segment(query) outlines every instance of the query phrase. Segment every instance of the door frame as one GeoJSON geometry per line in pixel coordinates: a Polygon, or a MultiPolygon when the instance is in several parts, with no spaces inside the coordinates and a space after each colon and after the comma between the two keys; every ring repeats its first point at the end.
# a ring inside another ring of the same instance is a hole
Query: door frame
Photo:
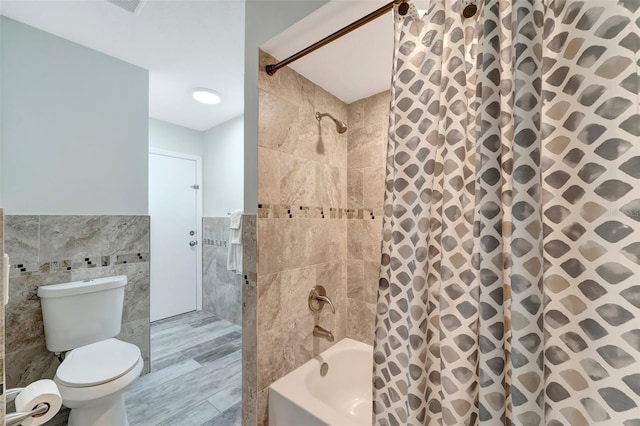
{"type": "MultiPolygon", "coordinates": [[[[167,150],[153,147],[149,147],[149,155],[157,155],[182,159],[191,160],[196,161],[196,180],[195,184],[199,186],[196,195],[196,234],[198,243],[196,246],[196,308],[198,310],[202,310],[202,242],[202,228],[203,198],[202,193],[203,189],[202,182],[202,157],[194,155],[167,150]]],[[[153,277],[151,277],[150,282],[152,282],[153,277]]]]}

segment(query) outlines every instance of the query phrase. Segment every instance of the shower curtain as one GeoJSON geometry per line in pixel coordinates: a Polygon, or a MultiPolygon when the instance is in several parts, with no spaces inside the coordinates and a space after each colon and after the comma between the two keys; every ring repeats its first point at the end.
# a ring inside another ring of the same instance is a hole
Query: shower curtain
{"type": "Polygon", "coordinates": [[[412,6],[407,17],[395,15],[396,32],[383,230],[383,249],[374,344],[374,425],[477,424],[640,426],[640,105],[639,98],[640,2],[636,0],[485,0],[475,18],[462,19],[460,8],[469,1],[431,0],[422,18],[412,6]]]}

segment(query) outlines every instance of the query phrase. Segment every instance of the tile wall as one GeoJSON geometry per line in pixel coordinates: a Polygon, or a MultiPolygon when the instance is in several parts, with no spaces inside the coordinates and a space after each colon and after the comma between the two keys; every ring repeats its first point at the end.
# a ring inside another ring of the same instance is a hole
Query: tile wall
{"type": "MultiPolygon", "coordinates": [[[[257,424],[267,424],[267,391],[270,384],[333,344],[324,339],[311,336],[315,324],[333,331],[337,342],[346,336],[347,302],[347,218],[347,134],[338,134],[332,121],[326,118],[319,123],[315,117],[315,111],[328,112],[340,120],[347,122],[348,109],[346,104],[287,67],[271,78],[261,71],[259,77],[259,115],[257,253],[257,378],[257,424]],[[307,300],[309,292],[315,284],[323,285],[337,308],[333,315],[327,305],[320,314],[309,311],[307,300]]],[[[272,59],[261,53],[261,68],[272,59]]]]}
{"type": "MultiPolygon", "coordinates": [[[[4,263],[0,260],[0,338],[0,419],[4,419],[5,411],[5,371],[4,367],[5,351],[5,342],[4,313],[5,309],[4,302],[4,276],[5,276],[3,267],[4,263]]],[[[5,253],[4,238],[4,216],[3,209],[0,207],[0,256],[5,253]]]]}
{"type": "Polygon", "coordinates": [[[242,287],[242,387],[242,425],[257,425],[257,330],[256,326],[257,294],[257,270],[256,266],[257,244],[257,215],[242,215],[243,269],[244,279],[242,287]]]}
{"type": "Polygon", "coordinates": [[[10,298],[4,315],[7,327],[6,340],[6,383],[7,387],[24,386],[41,378],[52,378],[59,363],[55,355],[46,351],[40,303],[36,289],[43,285],[117,275],[125,275],[129,278],[125,293],[122,330],[118,338],[136,344],[141,350],[145,363],[143,373],[149,372],[149,216],[5,216],[5,250],[11,258],[10,298]]]}
{"type": "Polygon", "coordinates": [[[266,76],[263,65],[276,61],[261,51],[259,82],[259,116],[257,254],[256,367],[257,415],[246,424],[268,424],[268,385],[332,345],[325,340],[313,337],[311,331],[316,324],[331,330],[338,341],[346,336],[372,345],[373,340],[380,251],[390,93],[386,91],[347,105],[289,68],[283,68],[274,76],[266,76]],[[338,310],[334,316],[326,307],[321,314],[312,313],[307,306],[308,292],[316,284],[324,285],[338,310]],[[315,118],[315,111],[328,112],[348,124],[348,131],[341,135],[336,132],[334,123],[326,118],[319,123],[315,118]]]}
{"type": "Polygon", "coordinates": [[[203,295],[203,309],[235,324],[242,325],[242,276],[227,270],[230,217],[203,217],[203,248],[202,252],[203,260],[203,279],[202,283],[203,295]]]}
{"type": "Polygon", "coordinates": [[[347,337],[373,345],[375,315],[381,244],[382,214],[385,183],[385,168],[390,98],[390,92],[386,91],[355,102],[348,106],[349,117],[348,146],[348,169],[347,186],[349,217],[347,221],[347,290],[348,304],[347,337]]]}

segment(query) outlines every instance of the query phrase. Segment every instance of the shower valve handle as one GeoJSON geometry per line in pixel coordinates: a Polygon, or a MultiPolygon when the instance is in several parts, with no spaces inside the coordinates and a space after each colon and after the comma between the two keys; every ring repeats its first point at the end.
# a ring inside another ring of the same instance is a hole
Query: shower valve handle
{"type": "Polygon", "coordinates": [[[316,312],[321,311],[325,303],[329,304],[332,311],[335,315],[335,308],[332,302],[328,296],[327,298],[325,287],[318,285],[310,290],[308,301],[308,305],[310,310],[316,312]]]}

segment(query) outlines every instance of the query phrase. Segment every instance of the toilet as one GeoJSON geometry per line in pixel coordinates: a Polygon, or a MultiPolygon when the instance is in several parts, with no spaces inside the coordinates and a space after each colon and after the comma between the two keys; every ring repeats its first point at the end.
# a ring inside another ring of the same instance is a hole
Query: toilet
{"type": "Polygon", "coordinates": [[[121,327],[126,276],[114,276],[105,278],[42,286],[37,289],[41,302],[47,349],[59,356],[66,351],[66,355],[57,370],[54,380],[59,389],[64,405],[71,409],[68,426],[128,426],[123,391],[138,378],[143,368],[143,360],[138,346],[113,338],[120,333],[121,327]]]}

